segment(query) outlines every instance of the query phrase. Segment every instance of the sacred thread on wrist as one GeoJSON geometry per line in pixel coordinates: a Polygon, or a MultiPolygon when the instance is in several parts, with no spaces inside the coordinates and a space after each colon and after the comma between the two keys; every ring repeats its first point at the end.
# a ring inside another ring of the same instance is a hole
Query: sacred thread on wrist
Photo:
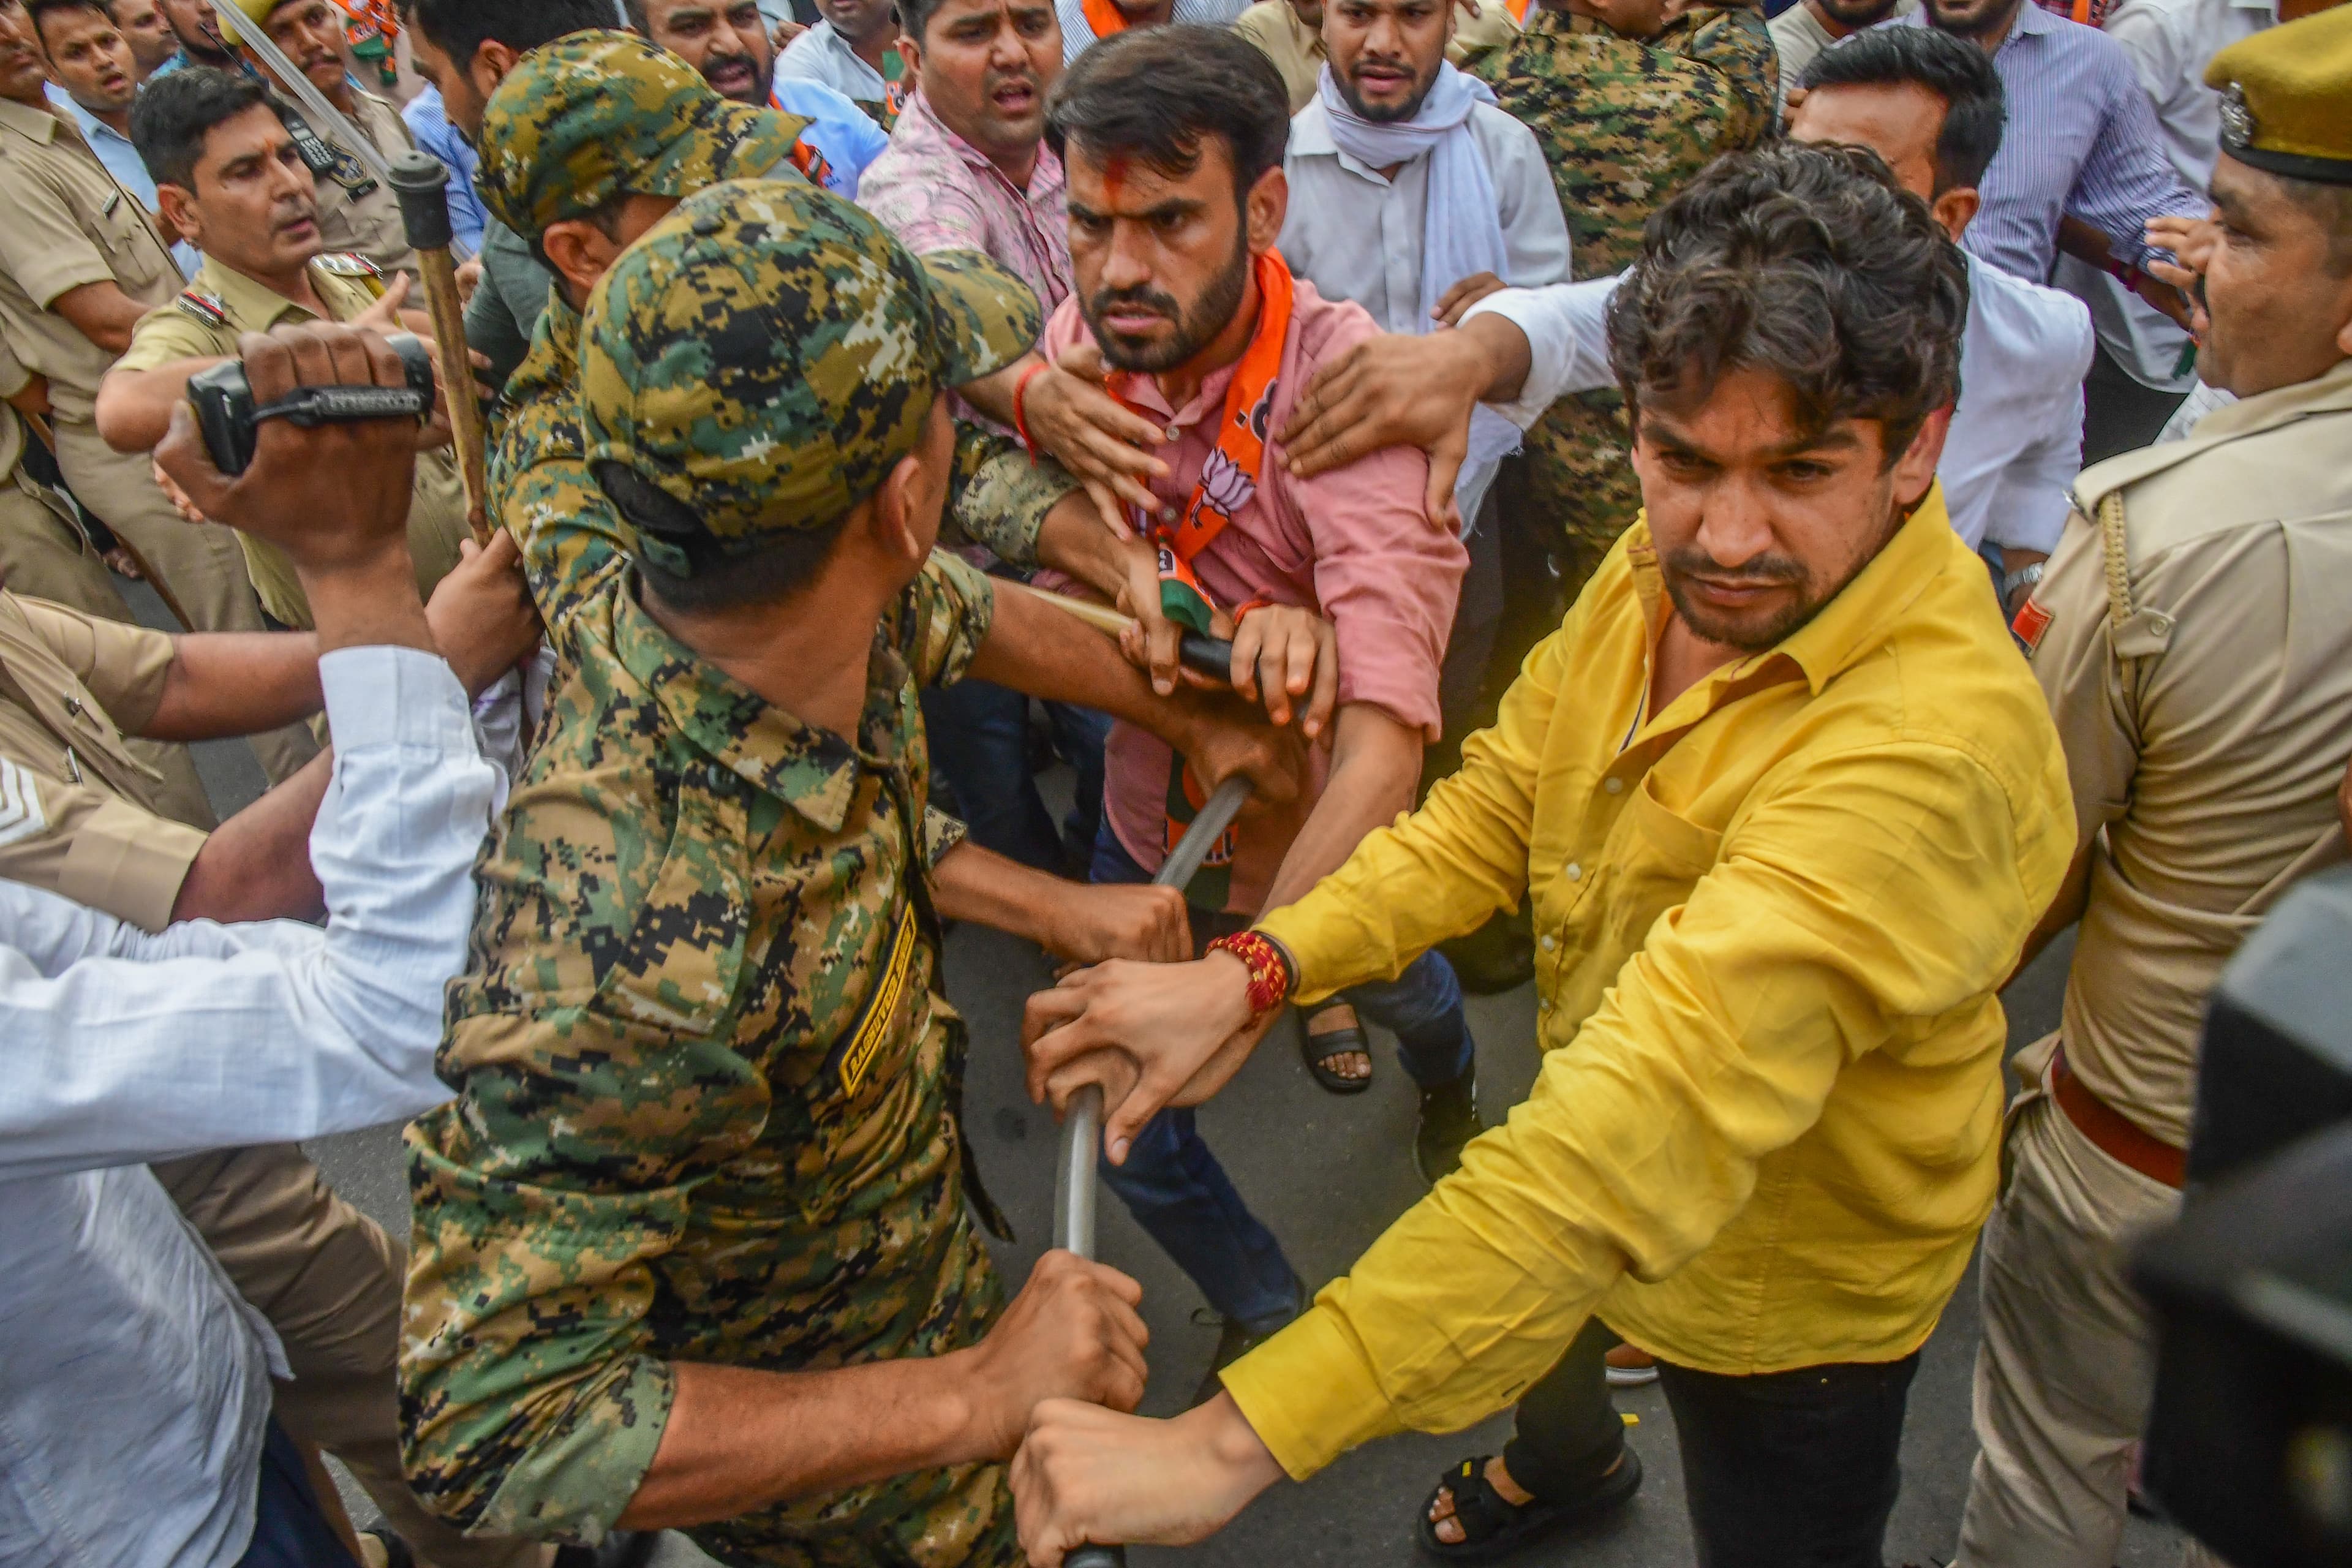
{"type": "Polygon", "coordinates": [[[1037,375],[1050,367],[1042,361],[1025,369],[1016,380],[1012,401],[1015,428],[1034,466],[1041,457],[1040,448],[1030,432],[1025,417],[1025,396],[1030,382],[1037,375]]]}
{"type": "Polygon", "coordinates": [[[1225,951],[1244,963],[1248,981],[1246,995],[1252,1022],[1282,1006],[1295,986],[1296,978],[1286,952],[1268,937],[1253,930],[1218,938],[1208,944],[1210,951],[1225,951]]]}

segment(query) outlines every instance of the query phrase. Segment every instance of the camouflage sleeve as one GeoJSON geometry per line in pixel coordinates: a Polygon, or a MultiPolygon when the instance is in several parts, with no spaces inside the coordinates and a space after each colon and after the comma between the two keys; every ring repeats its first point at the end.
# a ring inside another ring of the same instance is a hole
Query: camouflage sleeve
{"type": "Polygon", "coordinates": [[[1017,438],[968,421],[958,420],[950,485],[950,517],[961,541],[981,544],[1012,565],[1026,568],[1037,565],[1037,542],[1046,513],[1060,500],[1082,487],[1052,458],[1033,462],[1017,438]]]}
{"type": "Polygon", "coordinates": [[[560,648],[565,644],[570,621],[582,604],[595,594],[622,563],[628,539],[625,527],[581,458],[568,454],[543,457],[512,476],[493,477],[490,486],[494,515],[517,536],[530,592],[551,637],[560,648]]]}
{"type": "Polygon", "coordinates": [[[946,855],[967,839],[969,831],[966,823],[927,804],[922,827],[926,869],[935,870],[946,855]]]}
{"type": "Polygon", "coordinates": [[[1777,126],[1779,58],[1760,12],[1742,8],[1723,9],[1698,26],[1687,47],[1687,58],[1714,71],[1721,79],[1720,130],[1713,150],[1718,153],[1745,150],[1769,137],[1777,126]]]}
{"type": "Polygon", "coordinates": [[[934,551],[917,579],[908,586],[896,609],[891,629],[895,644],[919,686],[948,685],[959,680],[993,624],[994,589],[989,578],[968,563],[944,552],[934,551]]]}

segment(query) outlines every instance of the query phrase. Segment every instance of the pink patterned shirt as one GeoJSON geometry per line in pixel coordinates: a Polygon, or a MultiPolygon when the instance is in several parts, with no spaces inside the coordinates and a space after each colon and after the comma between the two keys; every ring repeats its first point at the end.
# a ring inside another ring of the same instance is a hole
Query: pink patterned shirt
{"type": "Polygon", "coordinates": [[[888,147],[861,174],[858,201],[917,255],[947,249],[981,250],[1028,283],[1049,315],[1070,291],[1071,265],[1067,239],[1066,179],[1061,159],[1042,143],[1025,192],[1013,184],[988,158],[941,121],[919,91],[909,99],[897,121],[888,147]]]}

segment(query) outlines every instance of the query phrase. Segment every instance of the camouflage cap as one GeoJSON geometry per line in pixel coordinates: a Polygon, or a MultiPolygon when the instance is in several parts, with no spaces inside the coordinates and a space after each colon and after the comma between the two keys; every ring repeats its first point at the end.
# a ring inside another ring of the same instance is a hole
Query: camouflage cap
{"type": "Polygon", "coordinates": [[[717,570],[775,535],[827,528],[876,491],[895,464],[915,448],[939,391],[989,374],[1017,359],[1039,336],[1043,311],[1029,287],[979,252],[950,251],[917,258],[867,213],[803,182],[739,181],[716,185],[689,198],[627,250],[598,284],[586,307],[581,353],[582,416],[588,466],[636,533],[635,553],[676,577],[717,570]]]}
{"type": "Polygon", "coordinates": [[[620,192],[681,198],[730,177],[793,177],[787,163],[806,121],[734,102],[717,94],[691,65],[631,32],[591,30],[571,34],[529,52],[504,79],[488,102],[478,140],[478,194],[491,214],[525,238],[536,238],[555,222],[583,217],[620,192]]]}

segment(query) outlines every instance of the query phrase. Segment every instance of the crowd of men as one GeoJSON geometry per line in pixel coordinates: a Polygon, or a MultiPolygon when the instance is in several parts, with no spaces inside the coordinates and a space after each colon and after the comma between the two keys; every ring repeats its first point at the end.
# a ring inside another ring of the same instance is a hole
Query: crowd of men
{"type": "Polygon", "coordinates": [[[2352,670],[2352,6],[2299,0],[106,0],[0,1],[0,1029],[16,1059],[0,1106],[0,1562],[71,1568],[612,1568],[678,1529],[721,1562],[813,1568],[1053,1568],[1086,1542],[1190,1543],[1372,1438],[1517,1413],[1508,1446],[1456,1464],[1397,1516],[1435,1562],[1495,1562],[1621,1509],[1643,1483],[1611,1387],[1661,1384],[1702,1563],[1880,1568],[1911,1377],[1972,1257],[1980,1264],[1973,1465],[1956,1563],[2108,1568],[2120,1540],[2156,1351],[2124,1248],[2181,1205],[2203,1004],[2230,954],[2290,886],[2347,858],[2352,670]],[[1065,967],[1021,1020],[1031,1093],[1104,1096],[1103,1179],[1220,1323],[1214,1360],[1179,1417],[1136,1416],[1153,1361],[1132,1279],[1061,1250],[1007,1282],[987,1242],[1006,1233],[961,1125],[968,1034],[940,969],[956,921],[1027,939],[1065,967]],[[1194,1120],[1269,1037],[1333,1096],[1370,1087],[1379,1029],[1415,1086],[1423,1198],[1334,1281],[1304,1279],[1194,1120]],[[385,161],[421,147],[446,163],[467,342],[441,342],[385,161]],[[393,1237],[331,1191],[299,1141],[401,1121],[413,1228],[393,1237]],[[1483,1103],[1465,994],[1533,984],[1539,1072],[1520,1104],[1483,1103]],[[440,384],[429,417],[287,418],[312,389],[404,386],[394,333],[425,339],[440,384]],[[2061,1028],[2006,1063],[2003,984],[2074,927],[2061,1028]],[[223,473],[190,411],[191,383],[235,361],[260,412],[250,466],[223,473]],[[247,739],[271,787],[218,821],[185,743],[247,739]],[[1251,797],[1181,889],[1158,874],[1223,784],[1251,797]],[[465,398],[489,420],[478,495],[453,444],[465,398]],[[383,1516],[355,1534],[321,1459],[338,1460],[383,1516]],[[122,578],[149,582],[179,633],[137,622],[122,578]],[[1076,783],[1057,822],[1037,773],[1057,759],[1076,783]]]}

